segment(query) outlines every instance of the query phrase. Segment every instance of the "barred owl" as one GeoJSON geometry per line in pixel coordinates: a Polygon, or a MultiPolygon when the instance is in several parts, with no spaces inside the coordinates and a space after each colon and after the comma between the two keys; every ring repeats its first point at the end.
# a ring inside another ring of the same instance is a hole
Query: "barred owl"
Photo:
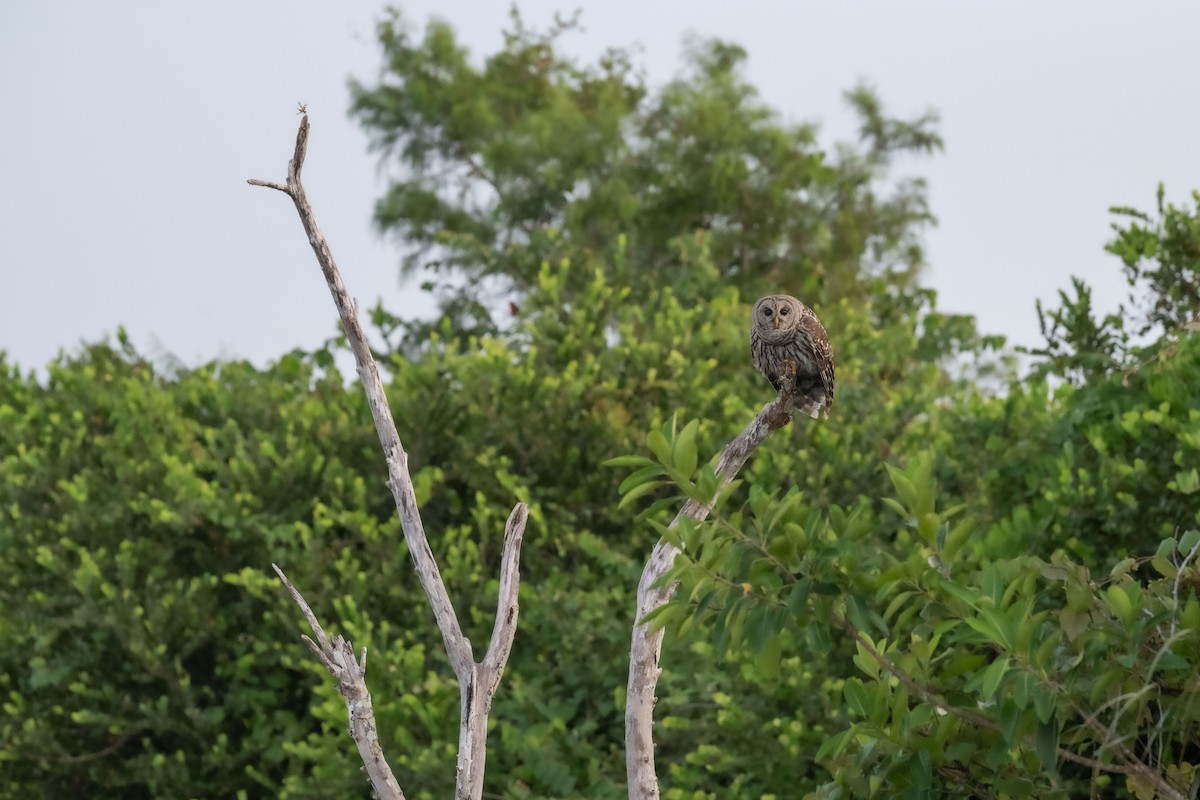
{"type": "Polygon", "coordinates": [[[782,390],[785,381],[793,380],[797,408],[815,419],[823,408],[827,416],[833,402],[834,390],[834,374],[833,355],[826,331],[812,310],[794,297],[787,295],[769,295],[758,300],[754,305],[750,341],[753,363],[777,391],[782,390]]]}

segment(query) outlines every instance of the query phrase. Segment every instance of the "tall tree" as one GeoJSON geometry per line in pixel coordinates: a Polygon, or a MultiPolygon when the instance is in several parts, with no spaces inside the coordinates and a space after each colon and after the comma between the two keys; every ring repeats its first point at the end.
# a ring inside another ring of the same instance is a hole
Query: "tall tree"
{"type": "Polygon", "coordinates": [[[611,49],[594,64],[581,65],[559,52],[560,37],[577,23],[559,18],[547,32],[533,31],[514,10],[503,48],[476,65],[445,23],[431,22],[419,39],[396,12],[378,27],[385,63],[375,85],[352,83],[353,110],[387,165],[394,166],[392,183],[376,208],[376,224],[405,243],[404,275],[432,269],[451,279],[445,305],[461,328],[490,327],[489,309],[534,287],[543,262],[567,259],[586,268],[573,271],[579,291],[592,270],[601,269],[614,284],[640,290],[668,284],[687,299],[709,297],[717,284],[732,283],[749,296],[766,288],[793,291],[818,304],[865,293],[880,275],[890,284],[911,287],[923,262],[918,235],[931,218],[922,181],[886,182],[895,155],[940,149],[933,114],[906,121],[889,118],[872,92],[861,86],[846,95],[861,120],[861,141],[828,152],[819,145],[814,125],[785,123],[743,76],[744,49],[718,41],[695,42],[688,48],[684,75],[654,92],[647,87],[627,50],[611,49]]]}
{"type": "Polygon", "coordinates": [[[1044,308],[1039,301],[1037,308],[1045,346],[1028,351],[1042,359],[1033,367],[1038,374],[1052,374],[1078,384],[1101,380],[1113,371],[1132,372],[1160,356],[1163,348],[1174,349],[1177,338],[1200,328],[1200,191],[1190,193],[1196,210],[1164,202],[1164,187],[1160,184],[1156,195],[1157,217],[1124,205],[1109,209],[1118,219],[1111,224],[1116,236],[1104,248],[1121,259],[1123,274],[1130,289],[1127,302],[1102,317],[1093,307],[1091,286],[1077,276],[1072,278],[1074,297],[1060,289],[1058,308],[1044,308]]]}

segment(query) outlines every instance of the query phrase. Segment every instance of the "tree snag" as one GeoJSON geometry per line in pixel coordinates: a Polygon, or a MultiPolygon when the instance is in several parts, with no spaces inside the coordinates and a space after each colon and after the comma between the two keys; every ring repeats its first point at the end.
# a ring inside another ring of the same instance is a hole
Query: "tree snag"
{"type": "MultiPolygon", "coordinates": [[[[529,510],[524,503],[517,503],[507,521],[502,552],[499,595],[494,629],[483,661],[475,662],[471,643],[464,635],[423,529],[408,468],[408,460],[389,407],[380,375],[357,314],[357,307],[346,288],[300,179],[308,142],[309,120],[305,106],[299,107],[302,117],[285,184],[250,178],[247,183],[281,191],[292,199],[330,290],[352,352],[387,463],[389,480],[410,556],[433,611],[460,688],[460,733],[455,800],[480,800],[483,790],[488,712],[512,647],[517,625],[520,545],[529,510]]],[[[348,707],[350,728],[376,793],[382,800],[402,800],[403,795],[383,756],[364,679],[366,650],[356,662],[351,644],[338,635],[330,642],[308,605],[279,568],[274,568],[303,612],[318,641],[302,637],[335,678],[348,707]]]]}
{"type": "MultiPolygon", "coordinates": [[[[662,670],[659,664],[664,631],[642,622],[646,615],[666,604],[675,592],[677,584],[659,586],[659,581],[671,568],[680,550],[665,540],[660,540],[654,547],[638,584],[636,616],[632,635],[629,673],[626,700],[626,752],[627,786],[630,800],[658,800],[660,792],[654,761],[653,714],[656,686],[662,670]]],[[[798,408],[793,381],[784,381],[784,387],[775,400],[763,407],[747,427],[724,448],[717,466],[718,492],[732,481],[745,463],[770,434],[788,424],[797,410],[810,411],[798,408]]],[[[670,525],[673,529],[683,517],[701,521],[707,518],[713,507],[689,498],[670,525]]]]}

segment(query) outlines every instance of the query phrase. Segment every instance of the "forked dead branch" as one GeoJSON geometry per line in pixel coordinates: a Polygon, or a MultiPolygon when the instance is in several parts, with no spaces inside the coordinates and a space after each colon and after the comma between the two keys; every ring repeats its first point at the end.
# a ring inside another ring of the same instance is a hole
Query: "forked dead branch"
{"type": "MultiPolygon", "coordinates": [[[[460,688],[460,732],[455,795],[458,800],[477,800],[482,797],[488,713],[511,649],[517,626],[520,546],[528,512],[524,503],[517,503],[507,521],[502,552],[498,604],[493,632],[483,660],[476,663],[470,641],[464,636],[423,528],[408,468],[408,460],[389,407],[378,368],[357,315],[357,307],[346,288],[304,190],[300,177],[308,143],[309,119],[302,106],[302,118],[285,183],[250,179],[249,184],[275,189],[288,195],[293,201],[338,310],[365,391],[388,468],[390,489],[394,497],[405,539],[419,579],[432,608],[460,688]]],[[[404,797],[385,759],[379,742],[365,679],[366,652],[356,661],[351,644],[338,635],[330,641],[308,605],[279,568],[275,568],[312,628],[316,641],[304,637],[309,646],[334,677],[347,704],[351,731],[377,796],[385,800],[404,797]]]]}

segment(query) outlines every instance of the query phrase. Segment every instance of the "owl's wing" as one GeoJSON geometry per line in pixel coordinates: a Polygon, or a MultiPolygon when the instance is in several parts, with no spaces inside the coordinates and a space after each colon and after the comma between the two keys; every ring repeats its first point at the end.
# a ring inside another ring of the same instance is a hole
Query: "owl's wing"
{"type": "Polygon", "coordinates": [[[806,309],[808,313],[804,317],[801,323],[811,342],[815,358],[817,371],[820,375],[826,394],[826,410],[833,405],[835,374],[832,349],[826,330],[811,309],[806,309]]]}
{"type": "Polygon", "coordinates": [[[782,388],[782,383],[777,372],[777,366],[774,359],[768,355],[768,347],[759,334],[757,328],[752,328],[750,336],[750,347],[753,365],[761,374],[767,378],[771,385],[778,393],[782,388]]]}

